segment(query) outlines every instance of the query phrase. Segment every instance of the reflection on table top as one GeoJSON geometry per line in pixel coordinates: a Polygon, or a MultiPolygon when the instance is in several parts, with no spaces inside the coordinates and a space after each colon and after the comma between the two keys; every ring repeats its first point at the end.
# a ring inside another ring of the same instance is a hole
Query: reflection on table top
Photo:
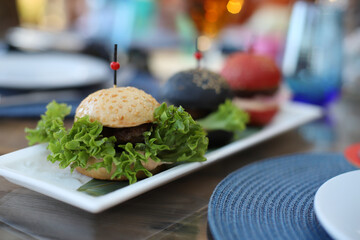
{"type": "MultiPolygon", "coordinates": [[[[91,214],[43,195],[7,182],[4,178],[0,178],[0,213],[2,225],[0,225],[0,238],[23,239],[41,239],[45,238],[68,239],[201,239],[207,239],[207,204],[212,193],[217,184],[232,171],[252,162],[275,156],[300,152],[319,151],[341,151],[348,145],[360,140],[360,129],[358,125],[360,118],[360,110],[357,103],[344,98],[328,108],[328,115],[320,120],[310,123],[226,158],[189,175],[139,196],[99,214],[91,214]]],[[[27,127],[34,127],[38,119],[4,119],[0,120],[0,154],[4,154],[27,146],[23,129],[27,127]]]]}

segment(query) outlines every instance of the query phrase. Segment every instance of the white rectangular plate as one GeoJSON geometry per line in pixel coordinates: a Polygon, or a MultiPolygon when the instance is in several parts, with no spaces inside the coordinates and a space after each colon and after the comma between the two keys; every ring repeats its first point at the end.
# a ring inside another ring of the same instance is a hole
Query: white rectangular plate
{"type": "Polygon", "coordinates": [[[234,153],[247,148],[310,121],[320,117],[323,114],[320,108],[313,106],[291,102],[283,106],[281,110],[272,123],[253,134],[240,140],[231,143],[206,154],[207,161],[182,164],[174,167],[131,185],[122,188],[102,196],[95,197],[75,190],[92,179],[75,172],[71,173],[69,169],[59,169],[57,165],[53,164],[46,160],[48,153],[45,144],[38,145],[26,148],[1,156],[0,157],[0,174],[10,181],[14,183],[54,198],[77,207],[93,213],[97,213],[127,200],[199,169],[234,153]]]}

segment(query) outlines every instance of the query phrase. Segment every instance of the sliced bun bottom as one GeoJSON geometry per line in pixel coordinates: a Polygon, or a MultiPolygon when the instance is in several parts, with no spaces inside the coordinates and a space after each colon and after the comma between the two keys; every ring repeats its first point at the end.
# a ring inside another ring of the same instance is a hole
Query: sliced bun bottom
{"type": "MultiPolygon", "coordinates": [[[[84,169],[86,168],[77,167],[76,170],[80,173],[89,177],[102,180],[112,180],[123,181],[128,180],[125,176],[119,177],[121,178],[111,179],[111,177],[115,171],[115,165],[113,164],[112,170],[110,173],[104,168],[95,169],[89,170],[84,169]]],[[[151,159],[149,159],[147,163],[143,162],[142,163],[144,167],[152,173],[155,174],[161,171],[162,169],[162,162],[156,162],[151,159]]],[[[88,160],[88,166],[98,162],[102,162],[102,159],[99,159],[92,157],[88,160]]],[[[138,172],[136,176],[139,180],[140,179],[146,178],[146,175],[142,172],[138,172]]]]}

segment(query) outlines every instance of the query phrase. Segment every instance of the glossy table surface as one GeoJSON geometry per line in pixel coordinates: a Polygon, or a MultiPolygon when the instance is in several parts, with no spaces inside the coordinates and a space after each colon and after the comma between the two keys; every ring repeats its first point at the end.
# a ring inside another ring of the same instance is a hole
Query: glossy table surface
{"type": "MultiPolygon", "coordinates": [[[[331,151],[341,152],[349,144],[360,141],[360,110],[358,106],[360,101],[344,97],[326,108],[326,115],[322,118],[292,130],[226,158],[191,174],[153,190],[98,214],[92,214],[76,208],[38,193],[10,183],[5,178],[0,178],[0,239],[207,239],[211,238],[207,228],[207,206],[211,195],[216,185],[230,173],[247,164],[270,157],[302,152],[327,152],[331,151]]],[[[38,119],[27,119],[1,118],[0,123],[0,155],[23,148],[27,146],[24,131],[24,127],[34,127],[38,119]]]]}

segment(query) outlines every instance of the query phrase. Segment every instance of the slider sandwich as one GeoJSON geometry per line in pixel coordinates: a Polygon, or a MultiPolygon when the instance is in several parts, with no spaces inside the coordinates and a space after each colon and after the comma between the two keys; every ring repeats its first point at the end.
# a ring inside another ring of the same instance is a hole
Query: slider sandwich
{"type": "Polygon", "coordinates": [[[221,72],[222,77],[227,81],[234,95],[233,104],[237,106],[248,113],[250,117],[250,124],[256,126],[263,126],[271,122],[278,112],[281,104],[287,97],[280,91],[282,80],[281,72],[274,60],[266,56],[239,52],[230,55],[226,61],[221,72]]]}
{"type": "Polygon", "coordinates": [[[150,95],[141,90],[131,87],[116,87],[118,88],[103,89],[91,94],[82,101],[76,111],[75,120],[71,129],[66,129],[63,120],[70,112],[70,107],[52,101],[47,107],[47,112],[43,115],[35,129],[26,129],[29,145],[46,142],[51,153],[47,159],[54,163],[58,162],[61,168],[68,167],[92,178],[107,180],[128,180],[133,183],[140,179],[161,171],[161,165],[184,162],[205,161],[204,155],[208,145],[208,140],[203,129],[182,107],[168,106],[164,103],[160,104],[150,95]]]}
{"type": "Polygon", "coordinates": [[[248,115],[231,102],[232,96],[230,87],[224,78],[215,72],[202,68],[197,68],[178,72],[170,77],[163,87],[162,95],[165,101],[176,106],[182,106],[206,130],[209,141],[209,148],[216,148],[222,146],[230,142],[234,137],[234,133],[243,131],[246,127],[248,120],[248,115]]]}

